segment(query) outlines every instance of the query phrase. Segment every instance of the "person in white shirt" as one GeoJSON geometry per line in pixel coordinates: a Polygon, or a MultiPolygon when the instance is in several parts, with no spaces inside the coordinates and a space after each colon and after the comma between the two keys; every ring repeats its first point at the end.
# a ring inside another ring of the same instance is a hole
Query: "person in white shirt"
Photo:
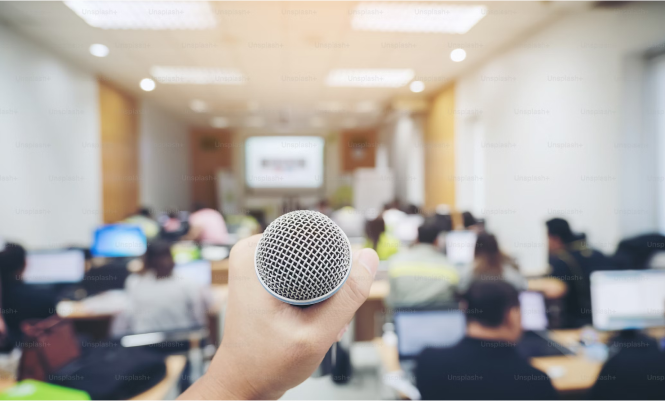
{"type": "Polygon", "coordinates": [[[144,268],[142,273],[132,275],[126,280],[125,287],[129,307],[125,317],[126,331],[133,333],[194,329],[204,327],[207,321],[206,317],[210,302],[207,291],[199,285],[186,279],[173,275],[174,263],[169,242],[157,241],[148,246],[144,259],[144,268]]]}

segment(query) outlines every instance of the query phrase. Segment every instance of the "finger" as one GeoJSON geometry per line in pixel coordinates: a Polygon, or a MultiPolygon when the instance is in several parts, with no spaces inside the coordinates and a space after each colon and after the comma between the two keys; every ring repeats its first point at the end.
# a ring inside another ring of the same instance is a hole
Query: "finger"
{"type": "Polygon", "coordinates": [[[304,310],[312,319],[320,333],[329,333],[333,341],[341,329],[350,322],[358,308],[364,303],[369,295],[370,289],[378,268],[379,260],[378,256],[374,250],[367,248],[361,250],[354,258],[350,274],[346,282],[338,292],[329,299],[304,310]]]}

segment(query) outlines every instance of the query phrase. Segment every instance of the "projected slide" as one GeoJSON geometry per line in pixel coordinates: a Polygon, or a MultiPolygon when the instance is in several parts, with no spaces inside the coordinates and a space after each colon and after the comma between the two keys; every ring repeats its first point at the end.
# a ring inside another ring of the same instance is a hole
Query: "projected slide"
{"type": "Polygon", "coordinates": [[[308,136],[273,136],[269,137],[251,137],[246,140],[245,147],[245,171],[246,183],[248,187],[258,189],[277,189],[281,188],[298,189],[309,188],[313,189],[321,187],[323,183],[324,139],[320,137],[308,136]]]}

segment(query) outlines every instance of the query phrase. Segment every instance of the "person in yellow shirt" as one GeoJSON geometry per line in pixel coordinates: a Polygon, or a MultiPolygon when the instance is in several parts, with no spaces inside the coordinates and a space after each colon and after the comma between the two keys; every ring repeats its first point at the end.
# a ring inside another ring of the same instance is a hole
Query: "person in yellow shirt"
{"type": "Polygon", "coordinates": [[[454,301],[455,292],[460,280],[458,271],[449,263],[444,255],[437,249],[436,245],[439,229],[435,224],[427,223],[418,228],[418,242],[408,249],[393,256],[389,261],[388,271],[390,287],[390,292],[385,302],[387,306],[393,309],[400,308],[432,308],[450,306],[454,301]]]}

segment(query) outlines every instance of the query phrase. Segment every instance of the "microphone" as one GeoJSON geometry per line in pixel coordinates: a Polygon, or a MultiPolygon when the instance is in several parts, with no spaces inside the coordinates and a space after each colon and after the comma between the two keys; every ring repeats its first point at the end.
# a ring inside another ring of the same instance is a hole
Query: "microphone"
{"type": "Polygon", "coordinates": [[[259,281],[269,293],[281,301],[298,306],[306,306],[320,302],[330,297],[341,288],[351,272],[352,254],[350,242],[342,230],[327,216],[316,211],[300,210],[282,215],[271,223],[266,229],[258,243],[255,255],[255,268],[259,281]]]}

